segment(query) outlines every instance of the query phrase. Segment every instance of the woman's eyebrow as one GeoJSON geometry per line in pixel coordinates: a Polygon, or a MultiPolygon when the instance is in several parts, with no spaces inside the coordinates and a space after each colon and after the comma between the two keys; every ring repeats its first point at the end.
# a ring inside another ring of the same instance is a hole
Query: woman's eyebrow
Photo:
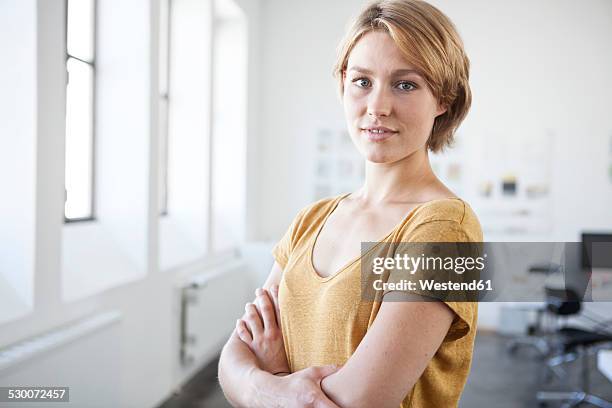
{"type": "MultiPolygon", "coordinates": [[[[417,70],[411,69],[399,69],[392,72],[392,75],[414,74],[419,75],[420,77],[420,73],[417,70]]],[[[354,66],[349,69],[350,72],[352,70],[371,75],[373,75],[372,71],[358,66],[354,66]]]]}

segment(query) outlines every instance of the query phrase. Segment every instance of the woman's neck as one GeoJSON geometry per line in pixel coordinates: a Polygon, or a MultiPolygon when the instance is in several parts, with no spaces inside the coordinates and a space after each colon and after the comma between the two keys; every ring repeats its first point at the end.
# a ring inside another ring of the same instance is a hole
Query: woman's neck
{"type": "Polygon", "coordinates": [[[377,204],[399,202],[419,202],[428,200],[427,194],[431,188],[439,186],[439,181],[431,169],[427,151],[419,151],[396,162],[382,164],[366,161],[365,184],[356,194],[364,204],[377,204]]]}

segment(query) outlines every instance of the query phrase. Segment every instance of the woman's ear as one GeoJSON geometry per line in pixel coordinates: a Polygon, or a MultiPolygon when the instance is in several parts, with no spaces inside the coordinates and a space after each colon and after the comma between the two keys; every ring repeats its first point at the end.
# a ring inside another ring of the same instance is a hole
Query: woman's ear
{"type": "Polygon", "coordinates": [[[447,112],[447,107],[444,105],[439,103],[437,107],[436,113],[436,117],[437,117],[447,112]]]}

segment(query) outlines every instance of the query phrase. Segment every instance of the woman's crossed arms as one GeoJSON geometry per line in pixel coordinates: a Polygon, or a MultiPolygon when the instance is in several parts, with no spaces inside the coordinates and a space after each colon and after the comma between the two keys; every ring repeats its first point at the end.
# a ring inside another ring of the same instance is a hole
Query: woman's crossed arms
{"type": "Polygon", "coordinates": [[[257,289],[255,301],[246,305],[245,313],[237,323],[236,328],[222,351],[219,367],[219,379],[227,399],[236,407],[315,407],[320,408],[343,407],[398,407],[422,373],[446,336],[454,317],[454,312],[442,302],[419,301],[382,302],[378,315],[354,353],[342,367],[327,366],[321,367],[310,367],[291,374],[284,347],[277,294],[281,271],[280,265],[275,263],[263,289],[257,289]]]}

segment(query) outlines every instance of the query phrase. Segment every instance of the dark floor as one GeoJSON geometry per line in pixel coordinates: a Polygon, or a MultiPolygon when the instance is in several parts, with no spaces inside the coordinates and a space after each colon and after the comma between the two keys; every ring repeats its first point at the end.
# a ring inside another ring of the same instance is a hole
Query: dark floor
{"type": "MultiPolygon", "coordinates": [[[[480,332],[476,340],[472,370],[460,403],[460,408],[515,408],[536,407],[535,394],[538,389],[552,390],[565,388],[558,380],[547,386],[538,386],[540,362],[529,349],[519,350],[516,356],[510,356],[506,349],[507,339],[498,335],[480,332]]],[[[226,401],[217,383],[216,376],[217,360],[202,370],[178,393],[158,408],[220,408],[231,407],[226,401]]],[[[597,371],[594,359],[591,363],[591,393],[612,401],[612,384],[597,371]]],[[[575,362],[567,365],[570,384],[578,384],[579,365],[575,362]]],[[[561,406],[552,403],[547,406],[551,408],[561,406]]]]}

